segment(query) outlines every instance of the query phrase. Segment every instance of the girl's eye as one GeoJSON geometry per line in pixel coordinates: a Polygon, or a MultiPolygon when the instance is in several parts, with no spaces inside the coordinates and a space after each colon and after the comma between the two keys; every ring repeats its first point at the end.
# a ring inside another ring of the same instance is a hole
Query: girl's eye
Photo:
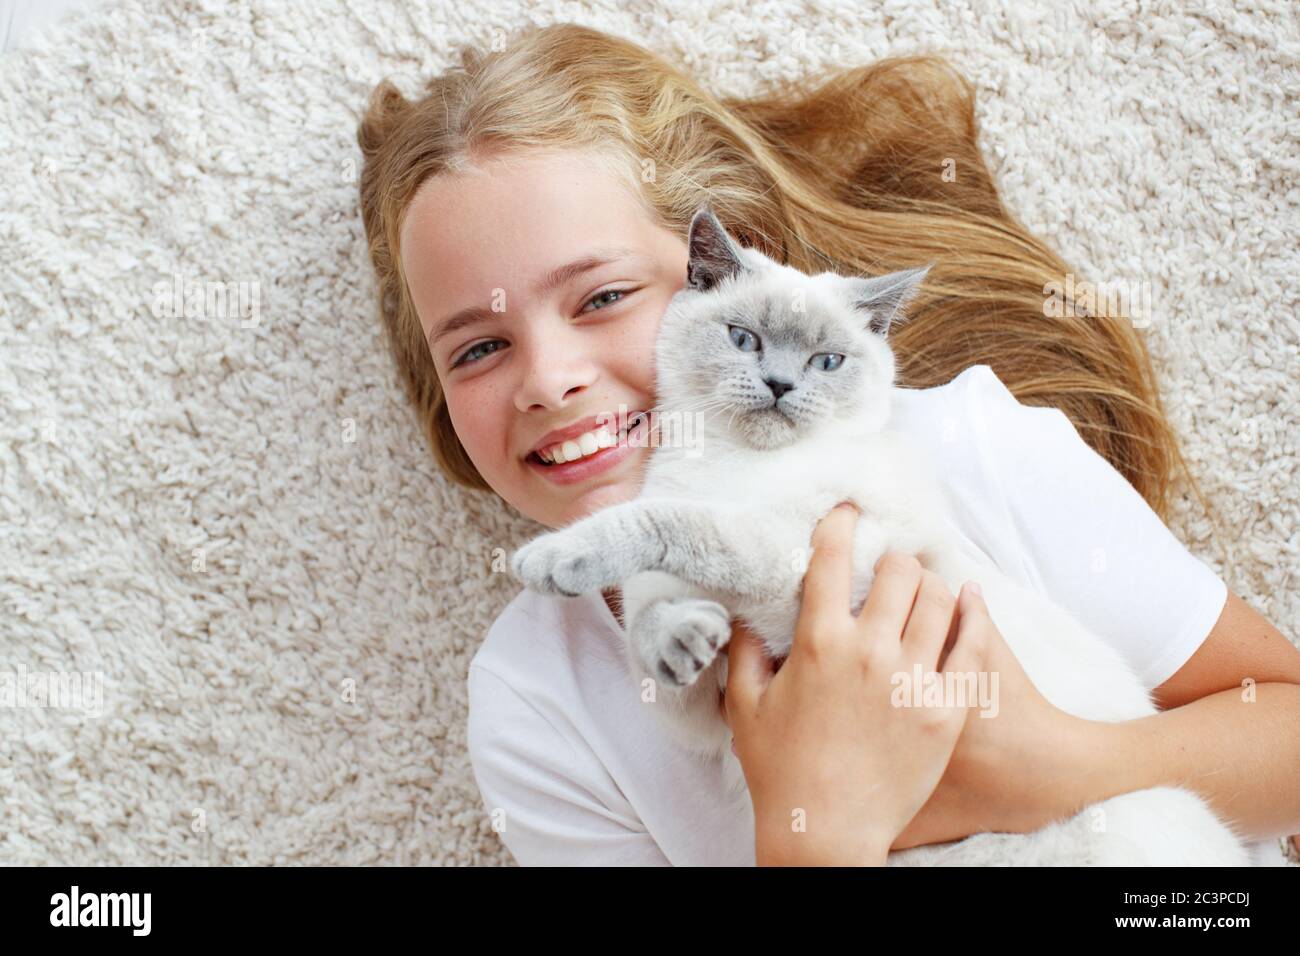
{"type": "MultiPolygon", "coordinates": [[[[590,311],[598,311],[631,295],[636,289],[623,290],[615,289],[609,289],[598,293],[586,301],[586,305],[602,300],[606,304],[590,310],[582,309],[583,313],[590,311]],[[610,300],[608,296],[616,296],[620,297],[610,300]]],[[[487,340],[468,349],[450,366],[456,368],[463,364],[471,364],[480,359],[472,357],[486,346],[504,344],[501,340],[487,340]]],[[[497,351],[500,348],[492,348],[487,354],[497,351]]]]}
{"type": "MultiPolygon", "coordinates": [[[[468,362],[478,361],[469,357],[480,350],[489,345],[504,344],[501,340],[488,340],[468,348],[450,367],[455,368],[468,362]]],[[[498,349],[491,349],[492,353],[498,349]]]]}
{"type": "Polygon", "coordinates": [[[844,362],[845,355],[837,353],[818,353],[812,357],[809,363],[823,371],[834,371],[844,362]]]}
{"type": "MultiPolygon", "coordinates": [[[[596,301],[605,300],[606,305],[619,301],[620,299],[609,300],[605,297],[613,295],[626,297],[633,290],[625,290],[609,289],[598,293],[586,301],[587,306],[596,301]]],[[[600,306],[592,310],[593,312],[605,306],[600,306]]]]}
{"type": "Polygon", "coordinates": [[[739,326],[728,326],[731,342],[742,351],[757,351],[760,347],[759,339],[751,332],[739,326]]]}

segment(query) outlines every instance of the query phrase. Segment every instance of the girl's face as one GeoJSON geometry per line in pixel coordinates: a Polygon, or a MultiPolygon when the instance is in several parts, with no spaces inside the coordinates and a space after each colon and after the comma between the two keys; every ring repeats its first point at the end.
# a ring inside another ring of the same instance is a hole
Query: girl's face
{"type": "Polygon", "coordinates": [[[599,451],[592,459],[558,466],[541,464],[529,453],[552,446],[551,433],[577,424],[582,432],[598,429],[592,418],[611,419],[654,407],[654,345],[660,321],[672,297],[686,282],[687,244],[652,220],[624,183],[595,159],[580,152],[536,152],[496,158],[475,169],[435,177],[422,185],[406,211],[399,240],[404,270],[458,437],[481,475],[504,500],[527,516],[553,529],[637,495],[651,442],[640,440],[599,451]]]}

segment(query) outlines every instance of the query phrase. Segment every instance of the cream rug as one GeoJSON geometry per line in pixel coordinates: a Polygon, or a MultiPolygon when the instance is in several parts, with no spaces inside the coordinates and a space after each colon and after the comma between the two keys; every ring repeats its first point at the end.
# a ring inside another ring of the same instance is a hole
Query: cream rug
{"type": "Polygon", "coordinates": [[[0,65],[0,667],[16,674],[85,673],[84,708],[0,707],[0,863],[477,864],[509,861],[484,817],[465,751],[463,677],[479,639],[518,585],[491,567],[494,548],[510,548],[532,529],[490,498],[452,489],[435,473],[382,348],[356,197],[356,120],[372,84],[392,73],[409,95],[464,42],[482,43],[525,24],[571,20],[620,33],[668,54],[725,94],[832,64],[854,65],[904,51],[944,48],[978,83],[985,144],[1010,206],[1090,278],[1149,282],[1155,316],[1149,331],[1174,419],[1209,493],[1224,511],[1234,568],[1223,565],[1199,513],[1185,500],[1174,529],[1292,639],[1300,612],[1297,578],[1297,355],[1299,27],[1287,2],[1210,3],[1202,13],[1135,14],[1133,3],[1101,0],[1038,16],[994,2],[919,0],[873,4],[676,0],[658,3],[459,3],[128,0],[78,15],[0,65]],[[100,714],[88,713],[99,673],[100,714]]]}

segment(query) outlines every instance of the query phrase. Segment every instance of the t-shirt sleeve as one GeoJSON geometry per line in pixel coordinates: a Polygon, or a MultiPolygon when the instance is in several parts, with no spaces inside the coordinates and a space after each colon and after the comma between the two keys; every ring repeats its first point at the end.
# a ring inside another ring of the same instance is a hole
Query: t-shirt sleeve
{"type": "Polygon", "coordinates": [[[593,753],[585,756],[532,705],[496,674],[481,666],[471,666],[468,681],[469,711],[467,738],[473,772],[494,829],[520,866],[576,866],[671,865],[654,840],[628,808],[611,809],[599,793],[610,786],[593,753]]]}
{"type": "Polygon", "coordinates": [[[1000,497],[1005,520],[1013,525],[1026,578],[1119,651],[1151,690],[1170,678],[1197,650],[1213,628],[1227,600],[1227,586],[1212,569],[1186,549],[1130,483],[1085,441],[1060,409],[1021,405],[988,366],[975,366],[971,371],[966,399],[993,495],[1000,497]]]}

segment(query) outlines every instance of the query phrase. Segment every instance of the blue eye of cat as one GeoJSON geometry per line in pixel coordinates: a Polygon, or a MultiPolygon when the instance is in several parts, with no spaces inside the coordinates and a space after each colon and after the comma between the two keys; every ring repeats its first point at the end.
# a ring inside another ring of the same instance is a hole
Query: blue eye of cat
{"type": "Polygon", "coordinates": [[[837,353],[818,353],[812,357],[809,363],[823,371],[834,371],[844,362],[845,355],[837,353]]]}
{"type": "Polygon", "coordinates": [[[731,342],[742,351],[759,351],[760,345],[758,337],[744,328],[736,326],[728,326],[731,342]],[[752,339],[752,346],[750,343],[752,339]]]}

